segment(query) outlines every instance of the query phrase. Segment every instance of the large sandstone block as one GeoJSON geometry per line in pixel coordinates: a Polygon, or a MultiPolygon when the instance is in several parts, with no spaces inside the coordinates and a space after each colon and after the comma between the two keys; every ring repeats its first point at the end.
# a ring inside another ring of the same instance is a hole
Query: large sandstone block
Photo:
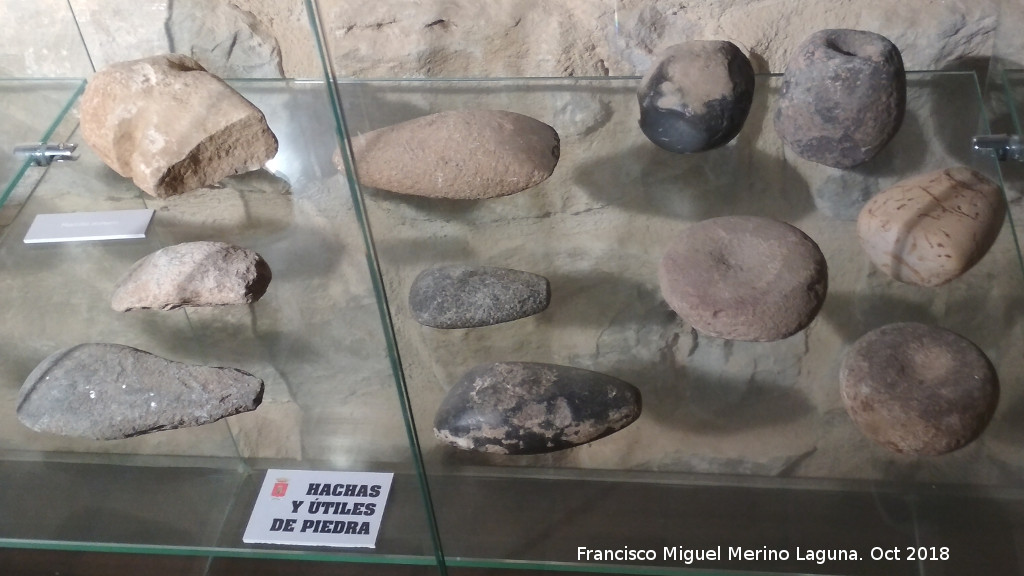
{"type": "Polygon", "coordinates": [[[257,169],[276,155],[278,143],[261,112],[233,89],[189,57],[172,54],[119,63],[100,71],[90,81],[81,100],[81,125],[84,139],[106,164],[153,196],[164,197],[178,194],[215,183],[228,176],[257,169]]]}

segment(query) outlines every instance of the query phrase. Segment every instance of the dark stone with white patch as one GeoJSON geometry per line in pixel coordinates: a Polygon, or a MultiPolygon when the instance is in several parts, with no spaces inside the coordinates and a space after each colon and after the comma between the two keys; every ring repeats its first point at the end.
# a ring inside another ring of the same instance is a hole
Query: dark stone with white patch
{"type": "Polygon", "coordinates": [[[519,455],[548,453],[588,443],[622,429],[637,419],[641,411],[641,395],[634,386],[610,376],[578,368],[540,363],[502,362],[477,366],[468,372],[449,392],[437,412],[433,432],[441,441],[461,449],[500,454],[519,455]]]}
{"type": "Polygon", "coordinates": [[[522,271],[497,267],[450,265],[427,269],[420,273],[414,281],[410,290],[409,303],[414,317],[419,323],[431,327],[449,329],[489,326],[530,316],[546,309],[550,300],[550,283],[545,277],[522,271]]]}
{"type": "Polygon", "coordinates": [[[806,160],[837,168],[850,168],[870,160],[893,138],[901,124],[906,110],[906,78],[901,53],[892,42],[877,33],[844,29],[827,29],[812,34],[794,52],[787,65],[780,97],[774,120],[776,131],[790,149],[806,160]]]}
{"type": "Polygon", "coordinates": [[[671,46],[660,54],[656,65],[644,78],[638,90],[641,129],[650,140],[661,148],[678,153],[689,153],[706,151],[726,144],[739,133],[750,110],[755,86],[755,76],[750,62],[738,47],[728,41],[690,41],[671,46]]]}
{"type": "Polygon", "coordinates": [[[865,435],[887,448],[900,453],[928,455],[942,454],[961,448],[979,436],[991,420],[997,406],[999,390],[996,372],[986,355],[971,341],[951,331],[919,323],[898,323],[887,325],[867,333],[855,342],[844,358],[840,370],[841,393],[849,415],[865,435]]]}
{"type": "Polygon", "coordinates": [[[56,352],[45,359],[32,371],[21,388],[17,404],[17,416],[22,423],[35,431],[100,440],[120,439],[162,430],[202,425],[236,414],[253,410],[261,404],[264,388],[263,380],[239,369],[190,365],[165,359],[141,350],[117,344],[91,343],[82,344],[56,352]]]}

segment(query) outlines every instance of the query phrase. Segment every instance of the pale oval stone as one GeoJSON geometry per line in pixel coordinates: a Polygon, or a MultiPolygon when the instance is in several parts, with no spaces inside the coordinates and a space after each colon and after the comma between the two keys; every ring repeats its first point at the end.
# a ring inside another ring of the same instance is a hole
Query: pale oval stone
{"type": "Polygon", "coordinates": [[[98,72],[90,79],[81,99],[80,109],[83,138],[101,160],[118,173],[132,180],[139,188],[156,197],[167,197],[217,183],[227,176],[258,169],[277,154],[278,142],[268,125],[262,112],[219,78],[209,73],[193,59],[179,54],[169,54],[114,64],[98,72]]]}
{"type": "Polygon", "coordinates": [[[690,153],[706,151],[726,144],[739,133],[750,110],[754,94],[755,78],[752,65],[739,48],[727,41],[690,41],[671,46],[660,53],[656,64],[645,76],[638,90],[641,129],[652,142],[662,148],[677,153],[690,153]]]}
{"type": "Polygon", "coordinates": [[[864,434],[885,447],[900,453],[931,455],[943,454],[964,446],[979,436],[990,421],[998,402],[999,390],[996,372],[985,354],[966,338],[945,329],[916,323],[898,323],[884,326],[868,333],[857,340],[844,357],[840,371],[841,392],[847,412],[864,434]]]}
{"type": "Polygon", "coordinates": [[[634,386],[607,375],[572,367],[544,363],[501,362],[477,366],[465,374],[446,396],[438,410],[434,424],[434,435],[442,441],[459,449],[511,455],[541,454],[573,447],[604,437],[629,425],[639,417],[641,410],[641,395],[634,386]]]}
{"type": "Polygon", "coordinates": [[[510,195],[539,184],[551,175],[559,158],[559,136],[553,128],[533,118],[513,112],[489,110],[467,110],[440,112],[353,137],[352,148],[360,184],[398,193],[437,198],[478,199],[510,195]]]}
{"type": "Polygon", "coordinates": [[[190,365],[165,359],[147,352],[119,344],[91,343],[79,345],[56,352],[45,359],[32,371],[21,388],[17,404],[17,415],[21,422],[35,431],[101,440],[121,439],[157,431],[205,424],[239,413],[253,410],[261,404],[264,388],[263,380],[239,369],[190,365]]]}
{"type": "Polygon", "coordinates": [[[858,218],[858,234],[862,247],[875,265],[893,278],[901,282],[925,286],[939,286],[959,277],[978,262],[995,242],[1005,218],[1005,200],[998,185],[980,173],[966,167],[954,167],[925,174],[902,181],[875,196],[863,207],[858,218]]]}
{"type": "Polygon", "coordinates": [[[262,257],[254,251],[221,242],[198,241],[179,244],[162,249],[138,260],[115,286],[111,302],[112,309],[119,311],[138,309],[156,309],[169,310],[184,306],[212,306],[248,304],[258,301],[265,293],[272,277],[270,267],[262,257]]]}
{"type": "Polygon", "coordinates": [[[679,316],[701,333],[725,339],[751,341],[772,341],[788,337],[805,328],[814,318],[825,301],[828,277],[826,260],[814,241],[794,226],[771,219],[751,216],[730,216],[709,219],[689,226],[666,250],[659,269],[661,291],[667,303],[679,316]]]}
{"type": "Polygon", "coordinates": [[[496,267],[451,265],[431,268],[420,273],[414,281],[410,290],[409,303],[414,317],[420,324],[444,329],[482,327],[507,322],[536,314],[546,309],[550,301],[550,282],[542,276],[523,271],[496,267]]]}

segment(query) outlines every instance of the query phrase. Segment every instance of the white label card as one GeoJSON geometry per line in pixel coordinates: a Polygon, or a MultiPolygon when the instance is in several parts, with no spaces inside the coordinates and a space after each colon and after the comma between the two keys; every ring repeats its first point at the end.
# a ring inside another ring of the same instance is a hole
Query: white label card
{"type": "Polygon", "coordinates": [[[268,469],[243,537],[243,542],[291,545],[374,548],[393,478],[393,473],[350,472],[268,469]]]}
{"type": "Polygon", "coordinates": [[[154,213],[154,209],[139,209],[96,212],[79,212],[36,215],[24,239],[24,243],[69,242],[91,240],[100,240],[145,238],[147,229],[154,213]]]}

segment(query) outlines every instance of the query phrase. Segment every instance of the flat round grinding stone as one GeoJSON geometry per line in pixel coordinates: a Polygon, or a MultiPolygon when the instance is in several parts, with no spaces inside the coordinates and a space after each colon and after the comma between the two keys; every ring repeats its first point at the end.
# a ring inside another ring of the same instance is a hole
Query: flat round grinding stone
{"type": "Polygon", "coordinates": [[[961,448],[979,436],[995,412],[999,394],[997,376],[989,360],[981,350],[966,338],[945,329],[917,323],[897,323],[887,325],[867,333],[855,342],[844,358],[840,371],[841,392],[848,414],[864,434],[885,447],[900,453],[938,455],[961,448]]]}
{"type": "Polygon", "coordinates": [[[659,271],[662,294],[671,308],[701,333],[725,339],[752,341],[772,341],[788,337],[803,329],[812,321],[824,302],[827,289],[827,263],[817,244],[796,227],[772,219],[748,216],[730,216],[709,219],[690,226],[670,246],[663,257],[659,271]]]}

